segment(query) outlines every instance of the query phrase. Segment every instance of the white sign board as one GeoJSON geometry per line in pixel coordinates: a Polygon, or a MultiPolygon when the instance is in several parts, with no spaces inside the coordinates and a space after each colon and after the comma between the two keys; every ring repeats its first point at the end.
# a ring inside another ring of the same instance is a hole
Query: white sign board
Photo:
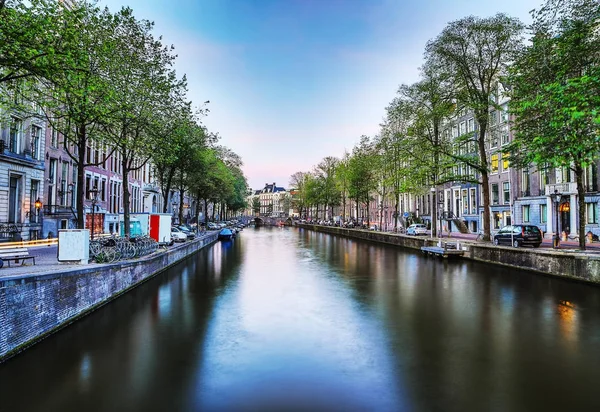
{"type": "Polygon", "coordinates": [[[89,245],[90,231],[87,229],[71,229],[67,230],[58,230],[58,262],[76,262],[78,261],[83,264],[87,264],[89,259],[89,245]]]}

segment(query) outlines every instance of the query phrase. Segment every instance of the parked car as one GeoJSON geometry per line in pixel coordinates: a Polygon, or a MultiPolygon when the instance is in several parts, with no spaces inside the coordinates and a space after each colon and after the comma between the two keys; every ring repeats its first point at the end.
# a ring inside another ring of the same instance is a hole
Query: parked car
{"type": "Polygon", "coordinates": [[[207,225],[207,229],[210,230],[216,230],[220,228],[216,225],[216,224],[212,222],[208,222],[207,225]]]}
{"type": "Polygon", "coordinates": [[[190,240],[195,239],[195,233],[186,226],[181,225],[177,227],[179,230],[186,234],[187,238],[188,239],[190,240]]]}
{"type": "Polygon", "coordinates": [[[504,244],[511,245],[515,247],[519,247],[523,245],[530,245],[537,248],[541,245],[543,237],[540,229],[534,225],[508,225],[499,230],[493,237],[493,243],[496,245],[500,245],[504,244]]]}
{"type": "Polygon", "coordinates": [[[426,235],[427,233],[427,228],[425,224],[412,224],[407,228],[406,233],[408,235],[426,235]]]}
{"type": "Polygon", "coordinates": [[[171,237],[173,241],[178,242],[185,242],[188,238],[186,233],[175,227],[171,227],[171,237]]]}

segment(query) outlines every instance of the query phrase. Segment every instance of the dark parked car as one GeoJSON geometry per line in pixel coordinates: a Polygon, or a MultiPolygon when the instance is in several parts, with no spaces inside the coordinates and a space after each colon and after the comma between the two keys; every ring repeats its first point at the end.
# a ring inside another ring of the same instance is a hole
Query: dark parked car
{"type": "Polygon", "coordinates": [[[519,247],[523,245],[530,245],[534,247],[539,247],[542,242],[542,232],[536,225],[508,225],[499,230],[493,237],[493,241],[495,245],[507,244],[515,247],[519,247]]]}

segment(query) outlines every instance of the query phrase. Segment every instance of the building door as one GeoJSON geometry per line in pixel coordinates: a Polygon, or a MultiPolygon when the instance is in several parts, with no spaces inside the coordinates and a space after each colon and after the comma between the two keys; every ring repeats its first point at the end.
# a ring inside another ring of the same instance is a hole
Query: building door
{"type": "Polygon", "coordinates": [[[455,190],[454,193],[455,204],[454,215],[458,217],[461,216],[461,207],[460,203],[461,201],[460,196],[460,192],[459,190],[455,190]]]}
{"type": "Polygon", "coordinates": [[[570,228],[570,201],[565,201],[559,205],[560,221],[559,231],[563,232],[570,233],[572,229],[576,231],[576,228],[570,228]]]}
{"type": "Polygon", "coordinates": [[[20,175],[10,175],[9,200],[9,210],[8,223],[21,223],[22,208],[21,207],[21,181],[22,179],[20,175]]]}

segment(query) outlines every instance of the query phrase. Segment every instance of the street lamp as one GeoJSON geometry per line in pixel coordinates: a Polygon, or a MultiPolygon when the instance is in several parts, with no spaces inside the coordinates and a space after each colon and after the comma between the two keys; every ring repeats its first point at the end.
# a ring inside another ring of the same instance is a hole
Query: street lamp
{"type": "Polygon", "coordinates": [[[92,215],[91,240],[95,239],[94,238],[95,226],[95,209],[98,199],[98,195],[99,191],[96,186],[94,188],[89,190],[89,194],[91,199],[92,209],[92,215]]]}
{"type": "Polygon", "coordinates": [[[556,218],[555,219],[555,229],[553,235],[553,248],[555,249],[559,248],[559,243],[560,241],[558,229],[558,213],[559,203],[562,196],[563,195],[557,191],[559,190],[555,189],[554,193],[550,194],[551,199],[554,204],[555,214],[556,218]]]}
{"type": "Polygon", "coordinates": [[[174,219],[174,223],[176,223],[177,213],[177,209],[178,203],[175,201],[172,202],[172,207],[174,219]]]}

